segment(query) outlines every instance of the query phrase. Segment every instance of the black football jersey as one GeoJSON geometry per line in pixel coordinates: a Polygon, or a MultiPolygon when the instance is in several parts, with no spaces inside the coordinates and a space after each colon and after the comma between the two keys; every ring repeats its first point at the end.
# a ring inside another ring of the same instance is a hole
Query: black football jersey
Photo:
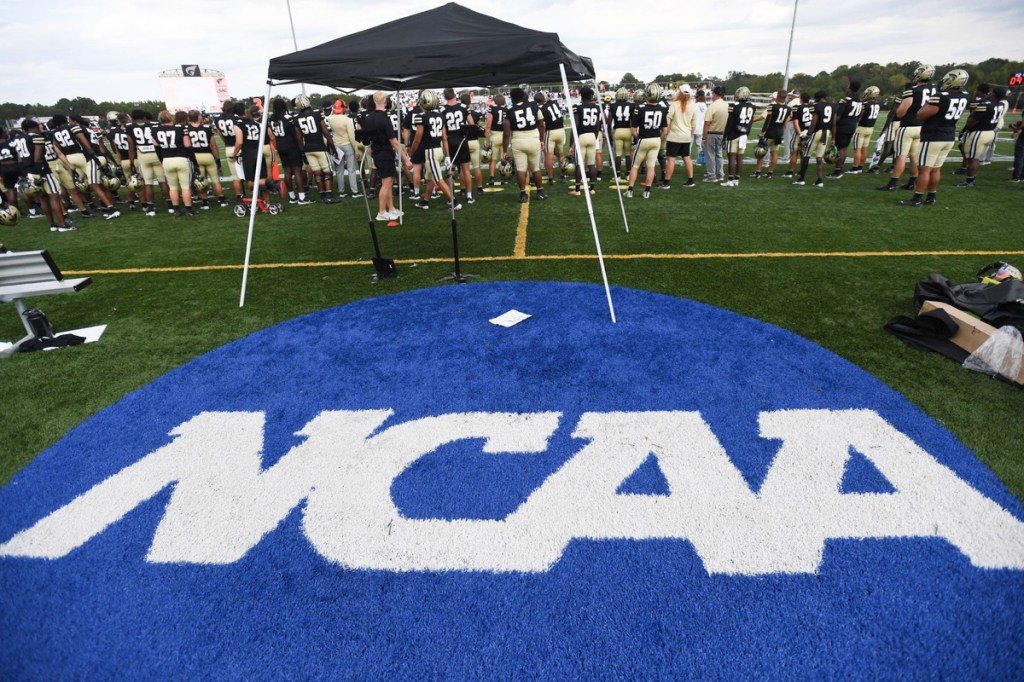
{"type": "Polygon", "coordinates": [[[469,115],[468,108],[459,102],[455,104],[443,106],[441,110],[449,139],[456,138],[460,139],[464,137],[463,128],[467,123],[469,119],[469,115]]]}
{"type": "Polygon", "coordinates": [[[10,144],[16,152],[20,162],[23,166],[32,163],[32,151],[31,142],[27,134],[13,134],[17,131],[12,131],[12,135],[10,144]]]}
{"type": "Polygon", "coordinates": [[[732,140],[749,134],[755,113],[755,107],[750,101],[743,101],[741,102],[733,102],[728,105],[728,115],[725,133],[725,138],[732,140]]]}
{"type": "Polygon", "coordinates": [[[968,107],[969,99],[963,92],[937,92],[930,97],[927,104],[939,107],[938,111],[922,123],[921,140],[930,142],[935,141],[955,141],[957,122],[968,107]]]}
{"type": "Polygon", "coordinates": [[[235,133],[234,129],[235,123],[235,118],[227,113],[217,118],[215,123],[217,130],[220,134],[226,147],[232,147],[235,142],[235,133]]]}
{"type": "Polygon", "coordinates": [[[792,110],[787,105],[776,103],[769,104],[766,114],[766,131],[770,133],[781,133],[786,122],[790,117],[792,110]]]}
{"type": "Polygon", "coordinates": [[[918,84],[905,91],[901,99],[911,98],[911,104],[901,119],[901,127],[914,127],[921,126],[922,122],[915,116],[922,106],[924,106],[937,91],[936,87],[930,84],[918,84]]]}
{"type": "Polygon", "coordinates": [[[118,126],[107,131],[107,137],[111,146],[117,153],[120,160],[128,160],[130,148],[128,138],[129,134],[124,127],[118,126]]]}
{"type": "Polygon", "coordinates": [[[5,168],[14,166],[16,167],[19,163],[19,158],[18,153],[14,145],[13,140],[8,139],[8,141],[0,145],[0,165],[4,166],[5,168]]]}
{"type": "Polygon", "coordinates": [[[809,131],[813,121],[814,107],[808,103],[802,103],[795,109],[794,117],[799,124],[801,131],[809,131]]]}
{"type": "Polygon", "coordinates": [[[539,122],[542,118],[535,102],[524,102],[514,105],[508,112],[508,121],[512,131],[522,131],[537,130],[539,122]]]}
{"type": "Polygon", "coordinates": [[[626,101],[616,101],[611,107],[610,112],[610,116],[612,123],[614,129],[628,128],[632,127],[633,116],[635,107],[633,103],[626,101]]]}
{"type": "Polygon", "coordinates": [[[592,133],[596,134],[600,131],[601,119],[601,110],[599,105],[593,102],[589,102],[583,104],[575,109],[575,115],[577,127],[579,134],[592,133]]]}
{"type": "Polygon", "coordinates": [[[433,149],[441,146],[444,133],[444,118],[440,111],[432,110],[425,112],[420,112],[416,117],[416,125],[423,128],[423,134],[421,140],[421,147],[425,149],[433,149]]]}
{"type": "Polygon", "coordinates": [[[980,131],[994,130],[998,122],[999,116],[1001,112],[997,110],[997,104],[986,97],[980,97],[973,102],[970,107],[971,114],[970,118],[973,123],[972,129],[980,131]]]}
{"type": "Polygon", "coordinates": [[[637,106],[634,110],[634,123],[633,127],[637,128],[639,138],[644,139],[649,138],[660,137],[662,130],[667,124],[667,114],[665,108],[658,103],[645,103],[637,106]]]}
{"type": "Polygon", "coordinates": [[[327,144],[322,132],[321,126],[322,116],[317,112],[308,109],[296,115],[294,122],[303,138],[303,149],[307,152],[327,151],[327,144]]]}
{"type": "Polygon", "coordinates": [[[490,112],[492,119],[491,128],[492,132],[499,132],[503,129],[504,123],[506,117],[507,109],[504,107],[496,105],[492,105],[490,108],[490,112]]]}
{"type": "Polygon", "coordinates": [[[242,134],[242,139],[241,152],[243,157],[249,159],[253,159],[262,152],[260,141],[261,128],[259,123],[250,119],[239,119],[234,122],[235,131],[241,130],[242,134]]]}
{"type": "Polygon", "coordinates": [[[187,155],[187,151],[185,147],[184,139],[188,134],[183,126],[169,125],[160,125],[155,128],[153,132],[153,138],[155,142],[160,149],[163,158],[174,157],[182,157],[187,155]]]}
{"type": "Polygon", "coordinates": [[[861,115],[857,125],[860,127],[874,127],[880,115],[881,105],[875,101],[869,101],[863,103],[861,115]]]}
{"type": "Polygon", "coordinates": [[[836,126],[837,132],[848,133],[854,132],[858,124],[863,108],[863,104],[856,95],[847,95],[839,104],[836,110],[837,121],[836,126]]]}
{"type": "Polygon", "coordinates": [[[136,147],[136,152],[141,152],[145,153],[154,151],[154,144],[152,134],[153,125],[146,123],[137,124],[132,123],[125,127],[131,137],[136,147]]]}
{"type": "Polygon", "coordinates": [[[190,138],[193,151],[197,153],[211,153],[211,146],[213,143],[213,132],[211,128],[205,125],[195,126],[190,126],[186,129],[190,138]]]}
{"type": "Polygon", "coordinates": [[[72,154],[85,152],[76,137],[76,134],[82,132],[82,128],[76,124],[67,124],[58,127],[50,131],[53,142],[65,156],[72,154]]]}
{"type": "Polygon", "coordinates": [[[835,109],[834,104],[824,101],[814,103],[813,110],[817,118],[815,125],[814,132],[825,130],[830,132],[835,114],[835,109]]]}
{"type": "Polygon", "coordinates": [[[553,100],[547,100],[541,107],[541,112],[544,118],[547,131],[563,127],[564,123],[564,114],[558,102],[553,100]]]}

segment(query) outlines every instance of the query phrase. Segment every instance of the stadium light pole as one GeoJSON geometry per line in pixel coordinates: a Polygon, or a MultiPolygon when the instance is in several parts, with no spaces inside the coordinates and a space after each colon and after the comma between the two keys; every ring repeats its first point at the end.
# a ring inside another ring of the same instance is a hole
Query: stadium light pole
{"type": "MultiPolygon", "coordinates": [[[[286,0],[286,3],[288,11],[289,19],[293,41],[294,51],[298,52],[297,42],[291,8],[290,4],[290,0],[286,0]]],[[[304,83],[300,85],[304,96],[306,93],[306,92],[304,83]]]]}
{"type": "Polygon", "coordinates": [[[789,43],[787,54],[786,64],[783,84],[782,89],[789,90],[788,86],[790,69],[790,59],[792,50],[793,40],[795,29],[795,24],[797,12],[798,0],[794,0],[794,6],[789,43]]]}

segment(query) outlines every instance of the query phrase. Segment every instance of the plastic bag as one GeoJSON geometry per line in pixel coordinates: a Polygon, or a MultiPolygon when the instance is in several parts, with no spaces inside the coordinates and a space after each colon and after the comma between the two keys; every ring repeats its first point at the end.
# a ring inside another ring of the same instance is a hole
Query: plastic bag
{"type": "Polygon", "coordinates": [[[964,368],[994,376],[998,375],[1015,382],[1019,375],[1024,354],[1024,344],[1021,333],[1017,328],[1008,325],[1000,328],[994,333],[973,353],[963,363],[964,368]]]}

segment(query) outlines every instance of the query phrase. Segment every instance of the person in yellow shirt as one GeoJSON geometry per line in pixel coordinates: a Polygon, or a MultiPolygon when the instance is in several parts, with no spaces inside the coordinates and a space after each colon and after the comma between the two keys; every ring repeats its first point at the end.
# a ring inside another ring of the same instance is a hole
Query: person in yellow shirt
{"type": "Polygon", "coordinates": [[[688,179],[683,187],[694,187],[692,160],[690,154],[694,129],[697,124],[697,116],[696,107],[691,101],[691,92],[689,86],[683,86],[676,95],[669,109],[667,118],[668,128],[666,151],[667,162],[664,178],[661,189],[670,189],[670,183],[673,176],[677,158],[682,157],[686,170],[688,179]]]}

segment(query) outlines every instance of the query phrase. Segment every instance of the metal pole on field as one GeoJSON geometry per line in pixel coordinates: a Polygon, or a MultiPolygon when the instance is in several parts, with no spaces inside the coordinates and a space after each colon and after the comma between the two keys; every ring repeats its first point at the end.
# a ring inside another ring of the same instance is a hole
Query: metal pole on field
{"type": "Polygon", "coordinates": [[[571,115],[571,107],[572,101],[564,64],[559,64],[566,102],[570,105],[570,120],[577,160],[577,168],[581,170],[581,177],[583,184],[583,193],[590,219],[607,300],[612,323],[616,323],[616,318],[602,251],[599,238],[590,192],[589,180],[585,171],[579,143],[579,136],[575,121],[575,117],[571,115]]]}
{"type": "MultiPolygon", "coordinates": [[[[260,179],[262,167],[263,155],[262,151],[266,138],[267,123],[270,106],[264,106],[262,114],[259,144],[253,183],[252,200],[249,206],[249,221],[240,298],[239,306],[244,308],[252,244],[255,215],[257,211],[257,202],[260,190],[260,179]]],[[[273,85],[273,81],[267,80],[267,94],[265,102],[269,103],[273,85]]]]}
{"type": "MultiPolygon", "coordinates": [[[[296,36],[295,32],[294,25],[290,3],[290,0],[286,0],[286,3],[288,11],[289,19],[293,41],[293,45],[296,52],[298,51],[296,36]]],[[[302,92],[305,96],[306,92],[304,84],[301,84],[302,92]]]]}
{"type": "Polygon", "coordinates": [[[794,0],[794,6],[790,37],[789,41],[784,78],[782,89],[788,90],[791,51],[792,51],[793,40],[795,29],[795,24],[797,12],[798,0],[794,0]]]}

